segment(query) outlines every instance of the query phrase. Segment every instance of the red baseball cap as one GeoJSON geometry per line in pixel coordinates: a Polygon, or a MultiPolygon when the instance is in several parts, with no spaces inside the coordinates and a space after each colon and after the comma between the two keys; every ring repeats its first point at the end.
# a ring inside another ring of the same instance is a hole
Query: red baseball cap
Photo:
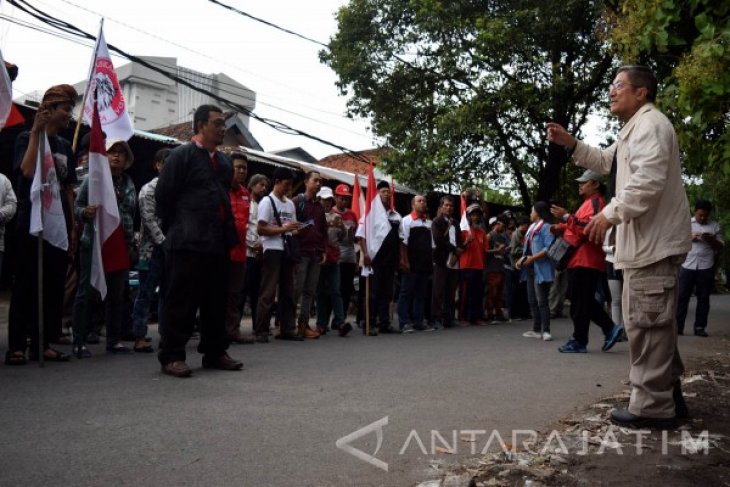
{"type": "Polygon", "coordinates": [[[339,184],[335,189],[335,194],[341,196],[352,196],[351,190],[349,186],[346,184],[339,184]]]}

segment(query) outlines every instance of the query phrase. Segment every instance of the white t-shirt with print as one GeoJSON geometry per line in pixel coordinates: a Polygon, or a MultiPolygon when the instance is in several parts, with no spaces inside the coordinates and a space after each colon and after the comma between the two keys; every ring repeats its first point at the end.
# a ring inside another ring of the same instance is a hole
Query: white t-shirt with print
{"type": "MultiPolygon", "coordinates": [[[[259,201],[257,218],[259,222],[265,222],[268,226],[278,227],[280,226],[277,221],[271,204],[272,198],[275,203],[282,225],[296,220],[295,211],[295,207],[291,199],[285,196],[282,201],[272,193],[271,193],[259,201]]],[[[261,235],[260,237],[264,251],[269,250],[283,250],[283,238],[280,233],[275,235],[261,235]]]]}

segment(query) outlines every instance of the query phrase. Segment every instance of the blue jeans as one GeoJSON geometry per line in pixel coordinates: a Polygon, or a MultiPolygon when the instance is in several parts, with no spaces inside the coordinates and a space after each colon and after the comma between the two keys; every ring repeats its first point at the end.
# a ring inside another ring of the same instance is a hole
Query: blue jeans
{"type": "MultiPolygon", "coordinates": [[[[80,255],[80,268],[78,286],[73,309],[74,345],[83,345],[90,330],[91,311],[94,300],[99,293],[90,285],[91,271],[91,254],[89,250],[81,250],[80,255]]],[[[123,309],[124,303],[124,294],[128,277],[128,269],[105,273],[107,292],[104,302],[106,330],[106,345],[108,349],[121,342],[123,309]]]]}
{"type": "Polygon", "coordinates": [[[683,332],[685,321],[688,311],[689,301],[694,289],[697,299],[697,303],[695,316],[694,329],[706,329],[710,307],[710,296],[714,282],[714,275],[713,268],[698,270],[692,270],[681,267],[679,273],[679,294],[676,317],[678,330],[683,332]]]}
{"type": "Polygon", "coordinates": [[[538,283],[535,278],[534,267],[527,267],[527,290],[528,300],[531,310],[533,318],[533,331],[538,333],[543,332],[550,333],[550,318],[549,295],[552,282],[538,283]]]}
{"type": "Polygon", "coordinates": [[[424,307],[427,291],[428,280],[429,274],[410,272],[402,275],[400,291],[397,310],[399,319],[400,329],[409,324],[416,326],[422,326],[424,314],[424,307]],[[411,314],[411,306],[413,311],[411,314]]]}
{"type": "MultiPolygon", "coordinates": [[[[139,289],[134,304],[132,313],[133,333],[136,338],[144,338],[147,334],[148,329],[147,325],[151,303],[157,288],[159,286],[163,268],[164,256],[163,251],[159,248],[155,248],[150,259],[148,270],[139,270],[139,289]]],[[[160,305],[158,300],[158,317],[160,305]]]]}

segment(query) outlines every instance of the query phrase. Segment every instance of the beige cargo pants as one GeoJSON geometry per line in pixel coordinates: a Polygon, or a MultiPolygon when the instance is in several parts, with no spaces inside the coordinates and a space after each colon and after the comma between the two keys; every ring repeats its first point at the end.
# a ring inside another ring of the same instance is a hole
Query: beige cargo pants
{"type": "Polygon", "coordinates": [[[632,269],[624,269],[624,283],[622,300],[625,329],[629,340],[631,395],[628,410],[634,415],[651,418],[669,418],[675,416],[674,403],[672,396],[674,382],[678,379],[685,370],[677,348],[677,333],[675,319],[678,294],[678,270],[685,256],[673,256],[642,268],[632,269]]]}

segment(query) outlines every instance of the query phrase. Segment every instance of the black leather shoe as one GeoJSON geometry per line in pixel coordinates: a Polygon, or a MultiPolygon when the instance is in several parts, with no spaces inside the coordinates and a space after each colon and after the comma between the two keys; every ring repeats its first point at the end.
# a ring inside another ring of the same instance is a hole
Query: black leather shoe
{"type": "Polygon", "coordinates": [[[674,383],[673,390],[673,398],[675,405],[675,413],[677,419],[687,419],[689,416],[689,411],[683,396],[681,388],[681,383],[678,379],[678,381],[674,383]]]}
{"type": "Polygon", "coordinates": [[[202,364],[203,368],[212,369],[224,370],[231,371],[237,371],[243,369],[243,363],[230,357],[227,353],[225,353],[219,357],[213,358],[203,357],[202,364]]]}
{"type": "Polygon", "coordinates": [[[677,426],[677,422],[676,418],[652,418],[642,417],[632,414],[626,409],[615,409],[610,414],[610,418],[611,422],[619,426],[634,428],[641,429],[639,428],[659,429],[661,430],[672,429],[677,426]]]}
{"type": "Polygon", "coordinates": [[[387,326],[379,329],[379,333],[384,334],[400,334],[401,332],[400,330],[395,328],[391,326],[387,326]]]}
{"type": "Polygon", "coordinates": [[[281,333],[275,336],[276,339],[288,341],[304,341],[304,337],[298,335],[295,333],[291,332],[289,333],[281,333]]]}
{"type": "Polygon", "coordinates": [[[706,332],[704,328],[697,328],[696,330],[695,328],[694,335],[697,336],[703,337],[707,337],[709,336],[707,332],[706,332]]]}

